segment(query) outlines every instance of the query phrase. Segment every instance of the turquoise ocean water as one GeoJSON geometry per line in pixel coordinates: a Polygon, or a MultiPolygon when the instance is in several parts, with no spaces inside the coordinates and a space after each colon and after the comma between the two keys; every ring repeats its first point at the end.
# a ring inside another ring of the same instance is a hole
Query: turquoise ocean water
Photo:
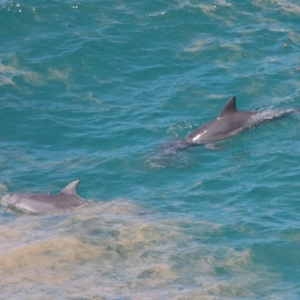
{"type": "Polygon", "coordinates": [[[266,124],[220,143],[225,150],[215,151],[202,147],[194,147],[165,157],[161,152],[162,146],[184,136],[204,123],[216,118],[229,98],[236,95],[238,109],[253,110],[300,107],[300,5],[298,0],[188,0],[44,1],[0,0],[0,193],[56,193],[73,180],[80,179],[79,196],[99,204],[69,212],[36,216],[0,207],[0,299],[300,299],[300,117],[296,115],[266,124]]]}

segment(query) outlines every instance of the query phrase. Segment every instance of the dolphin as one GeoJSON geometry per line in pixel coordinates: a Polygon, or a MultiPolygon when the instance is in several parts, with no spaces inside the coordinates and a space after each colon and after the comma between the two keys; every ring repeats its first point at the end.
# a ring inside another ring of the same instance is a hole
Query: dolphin
{"type": "Polygon", "coordinates": [[[218,149],[218,147],[214,146],[214,143],[238,134],[243,131],[262,124],[269,121],[287,116],[296,113],[300,113],[300,109],[292,108],[274,110],[252,111],[239,111],[236,107],[236,98],[234,95],[227,103],[217,118],[209,123],[205,124],[189,134],[182,140],[175,141],[168,146],[167,153],[171,153],[179,149],[184,149],[191,146],[203,145],[212,149],[218,149]]]}
{"type": "Polygon", "coordinates": [[[4,196],[1,200],[1,202],[4,206],[16,208],[24,211],[36,214],[43,214],[57,212],[75,208],[82,206],[87,205],[92,202],[86,201],[77,195],[76,189],[80,181],[76,180],[69,184],[57,194],[8,194],[4,196]]]}

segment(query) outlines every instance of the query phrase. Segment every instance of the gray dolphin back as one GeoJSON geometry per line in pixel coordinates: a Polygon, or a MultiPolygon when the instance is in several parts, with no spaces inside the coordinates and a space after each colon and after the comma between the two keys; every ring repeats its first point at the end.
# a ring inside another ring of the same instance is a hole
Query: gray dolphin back
{"type": "Polygon", "coordinates": [[[51,213],[71,209],[85,205],[87,205],[90,201],[86,201],[77,195],[77,187],[80,181],[77,180],[70,183],[63,189],[57,194],[7,194],[1,199],[1,203],[5,206],[12,207],[28,212],[39,214],[47,213],[51,213]]]}
{"type": "Polygon", "coordinates": [[[299,109],[292,108],[286,109],[271,110],[257,111],[241,111],[237,110],[236,105],[236,97],[232,97],[226,104],[221,112],[218,117],[214,120],[200,127],[188,135],[184,140],[187,144],[192,145],[211,143],[228,138],[241,132],[245,130],[272,120],[284,117],[294,113],[299,113],[299,109]]]}
{"type": "Polygon", "coordinates": [[[253,111],[238,111],[236,107],[236,97],[232,97],[227,103],[217,118],[213,121],[202,126],[193,132],[188,135],[185,139],[188,143],[193,144],[203,144],[213,142],[227,138],[236,134],[240,132],[246,128],[249,121],[251,117],[258,113],[253,111]]]}

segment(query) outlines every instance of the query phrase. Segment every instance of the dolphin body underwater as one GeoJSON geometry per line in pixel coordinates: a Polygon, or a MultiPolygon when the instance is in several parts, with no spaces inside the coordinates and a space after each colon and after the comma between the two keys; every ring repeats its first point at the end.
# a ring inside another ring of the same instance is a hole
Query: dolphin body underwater
{"type": "Polygon", "coordinates": [[[3,197],[0,201],[4,206],[16,208],[24,211],[36,214],[42,214],[58,212],[76,208],[82,206],[88,205],[93,202],[86,201],[77,195],[76,189],[80,181],[77,180],[70,183],[62,190],[57,194],[8,194],[3,197]]]}
{"type": "Polygon", "coordinates": [[[300,113],[300,110],[296,108],[291,108],[274,110],[252,111],[239,111],[236,107],[236,97],[232,97],[227,103],[219,115],[215,120],[205,124],[189,134],[182,140],[175,141],[169,145],[166,150],[166,153],[171,153],[181,149],[193,146],[202,145],[212,149],[219,149],[214,144],[214,143],[238,134],[243,131],[270,121],[287,116],[291,114],[300,113]]]}

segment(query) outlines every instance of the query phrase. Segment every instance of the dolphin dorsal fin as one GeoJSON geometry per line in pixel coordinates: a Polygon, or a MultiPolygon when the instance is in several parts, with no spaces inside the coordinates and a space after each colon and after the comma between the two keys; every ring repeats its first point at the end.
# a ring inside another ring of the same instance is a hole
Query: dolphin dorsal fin
{"type": "Polygon", "coordinates": [[[80,182],[80,180],[75,180],[77,181],[74,181],[70,183],[63,189],[59,192],[59,194],[63,194],[73,196],[77,196],[77,192],[76,191],[77,187],[80,182]]]}
{"type": "Polygon", "coordinates": [[[236,98],[234,95],[227,103],[218,117],[218,118],[235,113],[236,111],[237,113],[236,104],[236,98]]]}

